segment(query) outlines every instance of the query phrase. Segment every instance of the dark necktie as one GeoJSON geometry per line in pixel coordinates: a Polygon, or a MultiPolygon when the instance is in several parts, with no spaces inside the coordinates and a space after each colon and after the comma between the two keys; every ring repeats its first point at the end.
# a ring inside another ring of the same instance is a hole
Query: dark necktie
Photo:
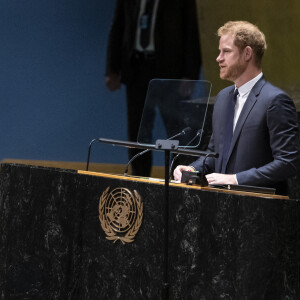
{"type": "Polygon", "coordinates": [[[143,14],[140,20],[140,25],[141,31],[140,42],[141,46],[145,49],[148,45],[150,40],[151,26],[152,18],[153,8],[155,1],[156,0],[146,0],[145,9],[143,14]]]}
{"type": "Polygon", "coordinates": [[[233,135],[233,124],[235,108],[237,97],[238,93],[239,95],[238,89],[235,89],[231,100],[228,105],[227,116],[226,127],[224,145],[223,150],[222,169],[221,173],[225,174],[227,161],[228,161],[228,154],[232,139],[233,135]]]}

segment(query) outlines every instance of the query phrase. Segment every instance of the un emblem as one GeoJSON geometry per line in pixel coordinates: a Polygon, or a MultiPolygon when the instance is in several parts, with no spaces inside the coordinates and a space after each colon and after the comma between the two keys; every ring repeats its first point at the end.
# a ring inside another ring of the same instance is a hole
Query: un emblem
{"type": "Polygon", "coordinates": [[[102,228],[106,234],[106,239],[115,241],[120,240],[124,244],[133,242],[136,235],[141,225],[143,216],[143,205],[141,201],[141,198],[137,191],[132,192],[125,188],[116,188],[109,193],[110,187],[108,187],[103,193],[100,198],[99,205],[99,218],[102,228]]]}

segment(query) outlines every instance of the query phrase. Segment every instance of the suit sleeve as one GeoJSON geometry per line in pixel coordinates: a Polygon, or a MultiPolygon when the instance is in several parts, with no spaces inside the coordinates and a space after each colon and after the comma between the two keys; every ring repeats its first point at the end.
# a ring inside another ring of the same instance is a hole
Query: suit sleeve
{"type": "Polygon", "coordinates": [[[293,101],[286,95],[282,93],[277,96],[271,103],[267,109],[267,125],[268,127],[270,140],[269,140],[272,151],[273,160],[269,163],[258,168],[253,168],[236,174],[239,184],[258,185],[269,185],[275,182],[283,181],[290,177],[296,175],[296,163],[299,157],[299,138],[297,116],[293,101]]]}

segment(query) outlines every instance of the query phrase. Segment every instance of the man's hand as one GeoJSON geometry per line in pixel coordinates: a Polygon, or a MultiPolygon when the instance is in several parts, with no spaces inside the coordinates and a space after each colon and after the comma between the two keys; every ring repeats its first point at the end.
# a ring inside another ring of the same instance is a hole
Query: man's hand
{"type": "Polygon", "coordinates": [[[179,181],[180,183],[182,175],[182,171],[195,171],[193,167],[181,165],[178,165],[175,169],[173,173],[173,174],[175,181],[179,181]]]}
{"type": "Polygon", "coordinates": [[[206,178],[208,182],[208,184],[238,184],[237,180],[236,179],[236,175],[234,174],[224,174],[216,173],[213,173],[206,175],[206,178]]]}
{"type": "Polygon", "coordinates": [[[107,88],[111,91],[114,91],[120,89],[121,85],[121,79],[119,74],[109,74],[111,75],[107,75],[105,79],[106,79],[106,84],[107,88]]]}

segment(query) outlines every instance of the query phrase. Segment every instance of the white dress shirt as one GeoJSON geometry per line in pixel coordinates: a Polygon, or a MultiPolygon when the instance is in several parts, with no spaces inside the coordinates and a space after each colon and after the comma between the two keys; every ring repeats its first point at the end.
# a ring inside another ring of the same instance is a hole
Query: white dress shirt
{"type": "Polygon", "coordinates": [[[137,51],[144,52],[142,51],[149,52],[154,52],[155,50],[155,45],[154,34],[156,21],[157,7],[158,9],[159,0],[155,0],[152,16],[151,27],[150,38],[148,46],[144,49],[141,45],[140,43],[141,29],[140,25],[142,16],[144,12],[146,4],[146,0],[141,0],[140,5],[140,10],[138,19],[136,35],[135,44],[135,48],[137,51]]]}

